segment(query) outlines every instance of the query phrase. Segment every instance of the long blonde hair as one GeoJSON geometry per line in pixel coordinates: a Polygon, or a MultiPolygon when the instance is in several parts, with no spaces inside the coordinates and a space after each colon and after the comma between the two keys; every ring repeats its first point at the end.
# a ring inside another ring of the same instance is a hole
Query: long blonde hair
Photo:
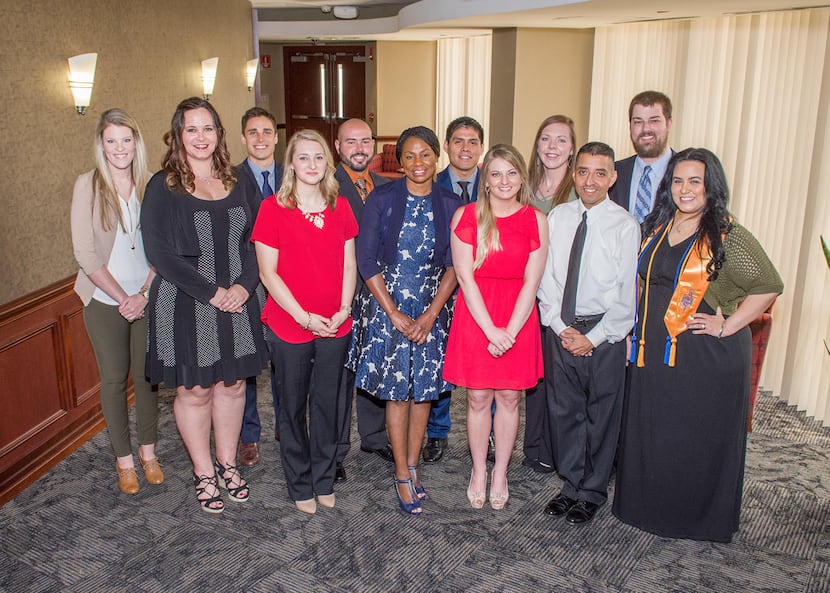
{"type": "Polygon", "coordinates": [[[283,176],[280,188],[276,195],[278,202],[286,208],[293,209],[297,207],[296,189],[297,185],[296,177],[291,164],[298,142],[305,140],[318,143],[322,148],[326,162],[326,170],[319,186],[327,207],[335,209],[339,188],[339,183],[334,177],[335,170],[332,153],[325,139],[317,131],[310,129],[303,129],[294,133],[288,142],[285,151],[283,176]]]}
{"type": "Polygon", "coordinates": [[[145,187],[149,178],[145,145],[138,125],[134,118],[126,112],[116,107],[102,112],[95,130],[94,149],[95,169],[93,173],[93,184],[94,199],[99,209],[101,218],[101,227],[108,232],[112,227],[113,221],[117,221],[119,226],[127,233],[122,214],[116,187],[109,168],[103,145],[103,131],[111,125],[127,127],[132,131],[134,150],[134,154],[131,166],[132,181],[139,204],[143,199],[145,187]]]}
{"type": "Polygon", "coordinates": [[[519,172],[521,183],[516,199],[518,203],[524,206],[530,204],[531,199],[526,165],[522,156],[515,147],[504,144],[496,144],[485,155],[481,170],[482,178],[479,183],[478,195],[475,208],[477,223],[477,249],[473,269],[475,270],[481,267],[489,253],[502,250],[496,219],[490,201],[490,191],[487,185],[489,167],[494,160],[499,158],[504,160],[519,172]]]}
{"type": "Polygon", "coordinates": [[[544,166],[538,154],[538,143],[544,129],[551,124],[566,124],[569,129],[573,154],[568,158],[566,174],[553,194],[551,207],[567,202],[574,185],[573,180],[573,171],[577,146],[574,125],[574,121],[566,115],[552,115],[543,120],[537,131],[533,144],[529,166],[529,183],[531,192],[537,191],[544,177],[544,166]]]}

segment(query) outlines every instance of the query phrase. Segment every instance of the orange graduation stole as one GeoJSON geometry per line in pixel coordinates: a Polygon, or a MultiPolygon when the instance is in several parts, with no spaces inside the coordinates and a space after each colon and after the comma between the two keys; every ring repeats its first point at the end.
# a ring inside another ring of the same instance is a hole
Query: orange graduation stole
{"type": "MultiPolygon", "coordinates": [[[[677,336],[687,330],[686,323],[697,309],[708,286],[708,274],[706,268],[712,257],[710,249],[703,239],[696,232],[694,240],[690,242],[675,274],[674,292],[664,317],[664,323],[668,331],[664,361],[668,366],[675,367],[677,336]]],[[[636,362],[638,367],[644,367],[645,328],[649,303],[649,289],[652,266],[656,252],[675,221],[671,220],[661,232],[659,228],[642,242],[641,253],[645,253],[651,244],[654,244],[647,268],[645,286],[643,320],[639,342],[634,335],[633,340],[637,347],[637,355],[636,362]]]]}

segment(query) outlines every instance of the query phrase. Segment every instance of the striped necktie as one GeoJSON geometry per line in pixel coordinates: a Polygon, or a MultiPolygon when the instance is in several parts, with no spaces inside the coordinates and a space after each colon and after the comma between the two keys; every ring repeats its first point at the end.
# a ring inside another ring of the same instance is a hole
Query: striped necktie
{"type": "Polygon", "coordinates": [[[644,169],[637,188],[635,208],[634,215],[637,220],[641,224],[650,212],[651,208],[651,200],[652,196],[650,174],[652,170],[651,166],[646,165],[644,169]]]}

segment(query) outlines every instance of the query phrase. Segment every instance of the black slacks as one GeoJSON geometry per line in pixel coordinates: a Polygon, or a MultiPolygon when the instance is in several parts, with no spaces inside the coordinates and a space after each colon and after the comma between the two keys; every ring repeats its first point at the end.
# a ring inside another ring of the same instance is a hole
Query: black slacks
{"type": "Polygon", "coordinates": [[[347,348],[351,338],[350,334],[340,338],[318,338],[306,343],[294,344],[283,341],[269,329],[266,333],[272,361],[276,369],[277,388],[280,395],[279,425],[281,437],[280,450],[289,494],[293,501],[310,499],[317,495],[332,494],[335,474],[335,461],[338,437],[338,410],[339,388],[347,348]]]}
{"type": "Polygon", "coordinates": [[[555,461],[558,474],[565,481],[562,493],[570,498],[603,505],[607,499],[607,488],[614,461],[620,428],[626,365],[626,350],[624,341],[613,344],[605,343],[594,349],[591,357],[574,356],[562,347],[558,336],[552,331],[546,332],[547,354],[553,358],[553,403],[551,414],[555,461]]]}
{"type": "Polygon", "coordinates": [[[344,369],[341,377],[338,410],[338,420],[339,440],[337,449],[336,460],[341,463],[345,458],[350,448],[351,422],[353,403],[356,408],[358,430],[363,448],[369,450],[383,449],[389,443],[385,423],[385,401],[375,398],[363,390],[358,390],[355,394],[355,373],[348,369],[344,369]]]}

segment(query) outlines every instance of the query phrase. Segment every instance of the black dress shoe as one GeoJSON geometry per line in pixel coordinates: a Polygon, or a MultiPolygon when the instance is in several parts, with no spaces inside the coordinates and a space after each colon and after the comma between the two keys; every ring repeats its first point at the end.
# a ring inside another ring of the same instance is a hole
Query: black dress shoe
{"type": "Polygon", "coordinates": [[[580,501],[570,509],[565,516],[565,520],[569,523],[575,525],[582,525],[592,520],[600,506],[599,504],[584,501],[580,501]]]}
{"type": "Polygon", "coordinates": [[[545,474],[553,473],[555,471],[552,466],[542,462],[537,459],[531,459],[526,457],[522,462],[522,466],[527,467],[531,469],[536,473],[545,474]]]}
{"type": "Polygon", "coordinates": [[[491,463],[495,463],[495,441],[492,432],[489,437],[487,459],[487,461],[491,463]]]}
{"type": "Polygon", "coordinates": [[[342,462],[336,462],[336,471],[334,481],[336,483],[341,483],[347,481],[347,476],[342,462]]]}
{"type": "Polygon", "coordinates": [[[550,516],[559,516],[564,515],[570,511],[579,501],[569,498],[560,492],[550,500],[544,509],[544,513],[550,516]]]}
{"type": "Polygon", "coordinates": [[[383,459],[388,462],[394,462],[394,456],[390,445],[388,444],[383,447],[379,449],[371,449],[361,446],[361,451],[369,453],[373,453],[377,455],[383,459]]]}
{"type": "Polygon", "coordinates": [[[439,461],[443,456],[444,450],[447,446],[447,438],[429,438],[426,445],[423,450],[422,456],[425,463],[434,463],[439,461]]]}

